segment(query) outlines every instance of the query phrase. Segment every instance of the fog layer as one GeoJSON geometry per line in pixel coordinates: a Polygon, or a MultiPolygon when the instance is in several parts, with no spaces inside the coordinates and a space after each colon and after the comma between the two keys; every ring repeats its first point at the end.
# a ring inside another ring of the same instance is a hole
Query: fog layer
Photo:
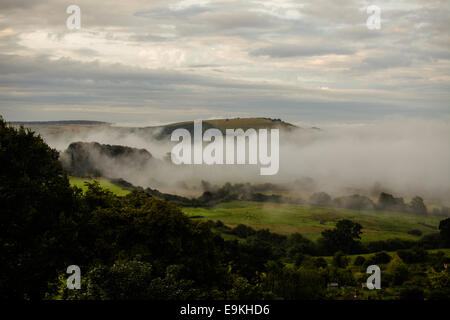
{"type": "MultiPolygon", "coordinates": [[[[379,190],[388,191],[407,198],[419,195],[436,204],[449,204],[450,194],[450,124],[445,121],[433,120],[392,119],[362,124],[350,124],[322,125],[320,130],[314,129],[300,129],[293,132],[280,131],[280,170],[276,176],[259,176],[259,165],[174,165],[166,160],[156,164],[152,162],[145,168],[133,168],[132,161],[125,163],[108,162],[103,171],[104,176],[124,179],[136,185],[160,189],[166,192],[176,192],[182,194],[190,194],[201,192],[201,179],[219,185],[226,182],[279,183],[290,185],[294,192],[304,192],[325,191],[335,195],[358,193],[374,196],[379,190]]],[[[90,128],[73,131],[53,131],[38,129],[48,144],[61,151],[65,150],[71,142],[82,141],[147,149],[156,158],[162,160],[175,144],[170,139],[156,140],[144,130],[135,130],[128,128],[95,126],[90,128]]]]}

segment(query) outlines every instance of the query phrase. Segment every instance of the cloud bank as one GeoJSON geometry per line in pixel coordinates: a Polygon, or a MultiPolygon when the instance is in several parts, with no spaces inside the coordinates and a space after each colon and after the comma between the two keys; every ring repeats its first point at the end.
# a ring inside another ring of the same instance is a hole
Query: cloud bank
{"type": "Polygon", "coordinates": [[[339,2],[330,0],[310,1],[240,1],[230,0],[208,1],[203,0],[151,1],[130,0],[125,3],[78,1],[82,14],[82,28],[74,31],[66,28],[66,5],[56,0],[32,1],[5,1],[0,4],[0,114],[10,120],[36,120],[81,119],[130,122],[142,121],[167,122],[197,118],[233,116],[268,116],[294,121],[355,121],[381,119],[395,115],[420,118],[449,118],[450,36],[449,1],[430,0],[377,1],[382,21],[380,30],[368,30],[366,26],[368,1],[358,0],[339,2]]]}

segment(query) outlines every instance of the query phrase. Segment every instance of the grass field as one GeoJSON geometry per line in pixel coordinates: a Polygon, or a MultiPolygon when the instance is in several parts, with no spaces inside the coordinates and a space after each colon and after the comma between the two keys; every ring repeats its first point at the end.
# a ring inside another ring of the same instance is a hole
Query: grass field
{"type": "MultiPolygon", "coordinates": [[[[255,202],[234,201],[220,204],[212,208],[195,208],[187,207],[182,210],[189,216],[202,217],[197,219],[211,220],[215,221],[219,220],[231,227],[243,224],[259,229],[266,228],[273,232],[286,235],[297,232],[312,240],[317,240],[323,230],[333,228],[337,220],[348,219],[360,223],[363,227],[362,242],[397,238],[411,240],[416,240],[420,238],[407,232],[414,229],[421,231],[423,235],[439,231],[437,228],[442,217],[428,216],[422,216],[405,213],[374,211],[361,211],[331,208],[311,207],[299,205],[255,202]]],[[[118,186],[103,178],[95,178],[101,186],[120,196],[124,196],[130,192],[118,186]]],[[[85,182],[91,182],[95,179],[69,177],[71,184],[86,190],[85,182]]],[[[234,236],[223,234],[227,238],[235,238],[234,236]]]]}
{"type": "Polygon", "coordinates": [[[234,201],[218,205],[212,208],[182,208],[188,216],[202,216],[198,219],[220,220],[228,226],[233,227],[239,224],[244,224],[257,229],[266,228],[273,232],[281,234],[289,234],[297,232],[312,240],[316,240],[324,229],[332,229],[338,220],[347,219],[360,223],[363,227],[362,241],[368,241],[383,240],[395,238],[415,240],[420,238],[406,233],[414,229],[421,230],[423,235],[439,231],[437,228],[442,217],[420,216],[406,213],[371,211],[362,211],[315,207],[287,204],[234,201]]]}
{"type": "Polygon", "coordinates": [[[81,188],[84,193],[87,189],[86,185],[85,187],[85,182],[89,182],[98,181],[101,186],[109,190],[115,194],[119,196],[123,196],[128,194],[130,191],[123,189],[119,186],[115,185],[108,180],[103,178],[88,179],[88,178],[69,177],[70,184],[74,186],[81,188]]]}

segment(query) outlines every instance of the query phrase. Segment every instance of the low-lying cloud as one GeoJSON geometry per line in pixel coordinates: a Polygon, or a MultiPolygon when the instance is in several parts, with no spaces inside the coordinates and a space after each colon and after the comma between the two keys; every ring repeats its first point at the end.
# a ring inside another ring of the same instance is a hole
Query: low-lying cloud
{"type": "Polygon", "coordinates": [[[315,191],[324,191],[336,196],[358,193],[374,197],[373,190],[384,190],[406,198],[418,195],[435,204],[450,204],[450,149],[448,138],[450,134],[450,125],[447,121],[398,118],[362,124],[332,125],[323,126],[321,130],[313,129],[300,129],[291,133],[281,131],[280,136],[280,169],[278,174],[273,176],[260,176],[256,165],[173,165],[167,157],[173,145],[169,140],[156,140],[142,129],[105,127],[76,132],[66,132],[62,134],[42,133],[48,144],[62,151],[73,141],[98,142],[103,144],[122,145],[146,149],[156,158],[161,160],[157,166],[153,163],[144,169],[137,170],[130,165],[121,163],[119,167],[110,163],[105,168],[104,175],[114,178],[122,178],[134,184],[145,187],[158,188],[166,192],[176,192],[182,194],[200,193],[202,180],[218,185],[228,182],[237,183],[275,183],[287,185],[295,192],[305,195],[315,191]]]}

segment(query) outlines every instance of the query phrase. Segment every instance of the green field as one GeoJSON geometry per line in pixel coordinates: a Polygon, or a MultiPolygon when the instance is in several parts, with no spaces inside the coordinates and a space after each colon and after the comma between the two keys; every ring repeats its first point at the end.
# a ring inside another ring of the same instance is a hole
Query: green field
{"type": "Polygon", "coordinates": [[[414,240],[421,238],[406,233],[414,229],[421,230],[423,235],[439,231],[437,228],[442,217],[426,216],[421,216],[405,213],[374,211],[362,211],[304,206],[300,205],[252,202],[234,201],[220,204],[212,208],[182,208],[188,216],[202,216],[198,219],[220,220],[228,226],[233,227],[239,224],[244,224],[257,229],[266,228],[273,232],[281,234],[289,234],[297,232],[312,240],[316,240],[324,229],[332,229],[338,220],[347,219],[360,223],[363,227],[362,241],[368,241],[383,240],[395,238],[414,240]]]}
{"type": "Polygon", "coordinates": [[[99,178],[91,179],[87,178],[69,177],[70,184],[74,186],[81,188],[84,193],[87,189],[86,185],[85,187],[85,182],[89,182],[98,181],[100,185],[102,187],[107,189],[115,194],[119,196],[124,196],[131,192],[122,188],[112,183],[108,180],[103,178],[99,178]]]}
{"type": "MultiPolygon", "coordinates": [[[[340,209],[334,208],[312,207],[300,205],[256,202],[233,201],[231,202],[223,203],[211,208],[198,208],[186,207],[182,209],[188,216],[194,216],[198,219],[220,221],[231,227],[243,224],[259,229],[266,228],[273,232],[286,235],[297,232],[312,240],[317,240],[323,230],[333,228],[338,220],[347,219],[360,223],[363,227],[362,242],[398,238],[408,240],[417,240],[421,238],[407,233],[407,232],[414,229],[421,231],[423,235],[438,232],[439,221],[443,219],[442,217],[428,216],[421,216],[407,213],[340,209]]],[[[102,187],[106,188],[118,196],[123,196],[131,192],[112,183],[107,179],[101,178],[91,179],[87,178],[69,177],[71,184],[86,190],[85,182],[98,181],[102,187]]],[[[234,239],[233,235],[222,234],[225,238],[234,239]]]]}

